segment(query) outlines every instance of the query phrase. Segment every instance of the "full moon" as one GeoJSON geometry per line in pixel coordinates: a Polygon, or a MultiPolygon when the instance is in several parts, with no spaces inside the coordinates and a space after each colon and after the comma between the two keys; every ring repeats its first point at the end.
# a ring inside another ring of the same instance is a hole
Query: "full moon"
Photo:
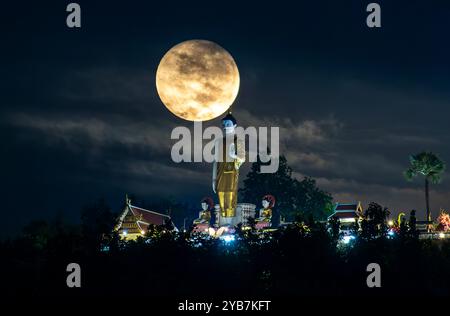
{"type": "Polygon", "coordinates": [[[216,118],[225,112],[234,101],[238,93],[240,80],[238,69],[234,60],[228,52],[216,43],[204,40],[189,40],[172,47],[163,57],[159,64],[156,75],[156,87],[160,98],[169,111],[183,119],[191,121],[204,121],[216,118]]]}

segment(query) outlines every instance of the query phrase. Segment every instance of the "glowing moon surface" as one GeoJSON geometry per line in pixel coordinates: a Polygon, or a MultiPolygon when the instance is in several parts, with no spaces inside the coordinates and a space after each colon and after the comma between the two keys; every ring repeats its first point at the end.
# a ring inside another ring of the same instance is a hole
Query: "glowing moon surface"
{"type": "Polygon", "coordinates": [[[158,67],[156,75],[156,86],[160,98],[169,111],[181,118],[192,121],[203,121],[213,119],[224,113],[234,101],[238,93],[240,80],[238,69],[234,59],[225,49],[213,42],[204,40],[189,40],[172,47],[163,57],[158,67]]]}

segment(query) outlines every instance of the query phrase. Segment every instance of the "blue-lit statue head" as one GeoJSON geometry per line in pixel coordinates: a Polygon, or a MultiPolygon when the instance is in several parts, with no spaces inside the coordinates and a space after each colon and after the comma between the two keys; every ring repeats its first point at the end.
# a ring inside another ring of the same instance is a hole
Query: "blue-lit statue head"
{"type": "Polygon", "coordinates": [[[231,111],[227,113],[227,114],[222,120],[222,125],[224,130],[226,134],[229,134],[234,133],[237,123],[236,119],[232,116],[231,111]]]}

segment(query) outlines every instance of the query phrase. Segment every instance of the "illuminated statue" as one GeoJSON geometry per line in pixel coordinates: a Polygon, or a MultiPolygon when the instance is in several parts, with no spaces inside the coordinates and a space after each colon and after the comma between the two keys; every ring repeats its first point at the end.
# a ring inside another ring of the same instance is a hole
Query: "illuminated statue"
{"type": "Polygon", "coordinates": [[[212,198],[208,197],[204,197],[206,198],[202,199],[201,204],[202,209],[199,213],[199,218],[195,219],[193,223],[196,224],[207,224],[209,225],[211,217],[211,210],[213,209],[214,205],[212,198]]]}
{"type": "Polygon", "coordinates": [[[259,218],[256,219],[256,229],[260,229],[271,226],[272,210],[275,204],[275,197],[271,195],[265,195],[262,200],[262,204],[263,208],[261,209],[260,210],[259,218]]]}
{"type": "Polygon", "coordinates": [[[219,142],[217,148],[216,158],[213,164],[212,185],[213,190],[218,196],[220,208],[220,216],[223,217],[228,218],[236,216],[237,195],[239,171],[239,168],[245,160],[245,145],[243,141],[237,138],[235,131],[237,125],[235,119],[230,112],[222,119],[222,123],[225,135],[219,142]]]}

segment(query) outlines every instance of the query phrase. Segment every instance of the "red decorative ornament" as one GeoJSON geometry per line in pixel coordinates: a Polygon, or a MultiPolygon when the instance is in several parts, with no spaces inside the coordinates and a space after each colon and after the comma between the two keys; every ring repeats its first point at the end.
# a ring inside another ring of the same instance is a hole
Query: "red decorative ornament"
{"type": "Polygon", "coordinates": [[[437,219],[438,223],[437,230],[439,231],[443,231],[445,232],[450,231],[450,215],[444,211],[441,211],[441,212],[438,218],[437,219]]]}
{"type": "Polygon", "coordinates": [[[210,211],[214,209],[214,202],[212,198],[210,197],[204,197],[201,201],[201,203],[207,203],[208,207],[208,208],[210,211]]]}
{"type": "Polygon", "coordinates": [[[276,199],[275,198],[273,195],[267,194],[269,195],[265,195],[262,200],[265,200],[269,202],[269,208],[271,208],[275,206],[276,199]]]}

